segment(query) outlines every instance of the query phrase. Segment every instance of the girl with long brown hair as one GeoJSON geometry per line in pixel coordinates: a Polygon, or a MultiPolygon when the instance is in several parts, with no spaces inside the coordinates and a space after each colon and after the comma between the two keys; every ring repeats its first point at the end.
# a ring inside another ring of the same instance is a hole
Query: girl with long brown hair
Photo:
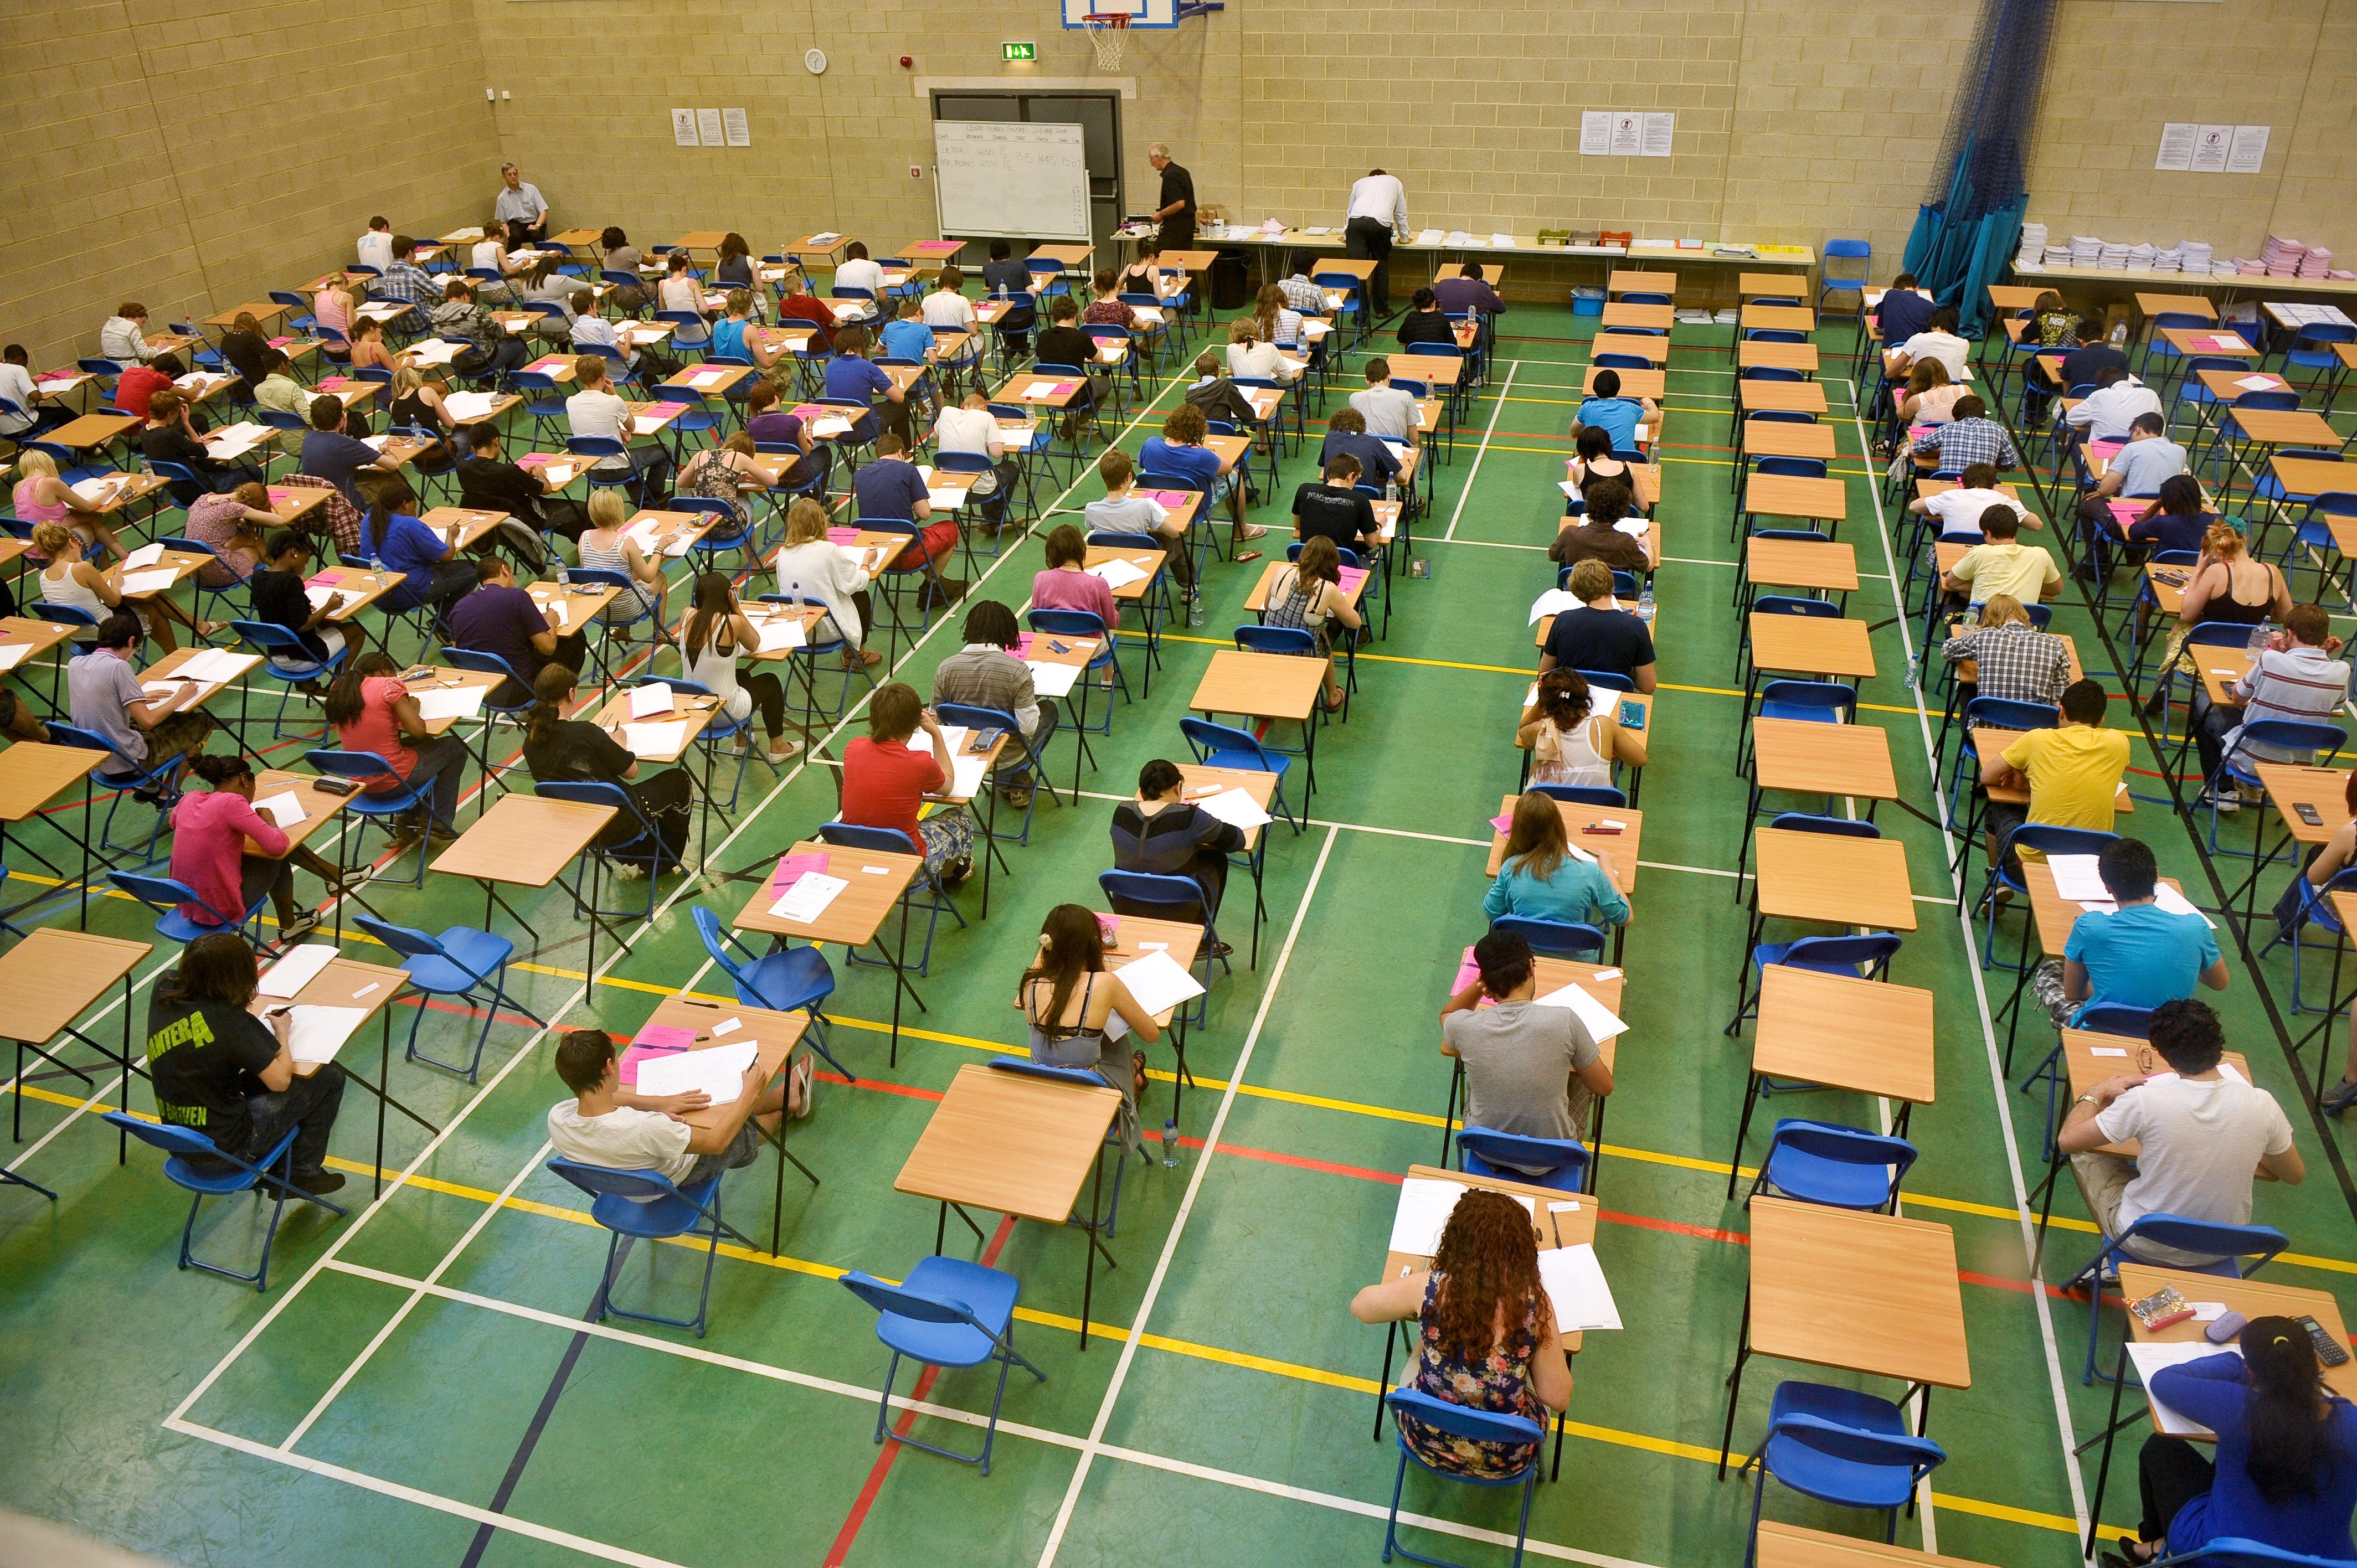
{"type": "MultiPolygon", "coordinates": [[[[758,704],[768,740],[767,759],[773,764],[785,762],[800,750],[801,740],[784,736],[784,693],[779,676],[771,671],[739,672],[737,660],[759,650],[760,634],[742,610],[727,574],[710,570],[694,579],[694,604],[683,633],[683,654],[687,678],[705,687],[722,701],[722,710],[728,719],[740,724],[751,717],[758,704]]],[[[731,748],[741,753],[748,744],[741,732],[731,748]]]]}
{"type": "Polygon", "coordinates": [[[1137,1147],[1135,1107],[1146,1088],[1146,1056],[1133,1048],[1126,1082],[1114,1068],[1123,1031],[1112,1028],[1116,1015],[1126,1032],[1149,1044],[1158,1038],[1159,1028],[1104,966],[1104,930],[1096,913],[1075,903],[1053,907],[1044,920],[1038,951],[1018,983],[1017,1001],[1028,1021],[1031,1058],[1044,1065],[1080,1068],[1094,1072],[1125,1093],[1124,1143],[1137,1147]]]}
{"type": "MultiPolygon", "coordinates": [[[[1475,1410],[1522,1416],[1544,1424],[1546,1412],[1566,1410],[1574,1387],[1550,1300],[1539,1278],[1536,1236],[1529,1215],[1517,1200],[1492,1190],[1467,1189],[1449,1215],[1428,1269],[1361,1289],[1350,1305],[1353,1316],[1365,1324],[1415,1320],[1421,1323],[1411,1385],[1429,1396],[1475,1410]]],[[[1402,1414],[1396,1417],[1403,1441],[1427,1466],[1472,1478],[1498,1478],[1516,1474],[1532,1458],[1526,1447],[1458,1437],[1402,1414]]]]}

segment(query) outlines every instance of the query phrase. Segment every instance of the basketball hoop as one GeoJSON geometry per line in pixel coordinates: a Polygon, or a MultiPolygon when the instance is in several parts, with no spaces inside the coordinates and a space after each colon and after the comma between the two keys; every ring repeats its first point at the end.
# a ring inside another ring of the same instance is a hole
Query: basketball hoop
{"type": "Polygon", "coordinates": [[[1123,60],[1127,31],[1133,19],[1130,13],[1092,13],[1084,16],[1082,21],[1101,69],[1117,70],[1123,60]]]}

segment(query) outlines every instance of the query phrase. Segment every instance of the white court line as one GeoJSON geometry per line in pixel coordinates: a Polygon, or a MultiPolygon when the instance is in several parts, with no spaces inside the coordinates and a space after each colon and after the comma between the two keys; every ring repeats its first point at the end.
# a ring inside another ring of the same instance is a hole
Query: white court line
{"type": "Polygon", "coordinates": [[[1339,833],[1330,827],[1304,889],[1294,918],[1209,1130],[1130,1330],[1052,1525],[1039,1561],[1040,1568],[1051,1568],[1073,1515],[1093,1458],[1103,1446],[1103,1435],[1135,1356],[1138,1346],[1202,1187],[1204,1176],[1216,1155],[1222,1133],[1245,1077],[1339,833]]]}
{"type": "Polygon", "coordinates": [[[1509,360],[1505,379],[1501,384],[1493,404],[1492,414],[1472,461],[1461,483],[1459,497],[1443,538],[1444,542],[1453,541],[1458,520],[1474,487],[1479,472],[1521,363],[1519,360],[1509,360]]]}
{"type": "MultiPolygon", "coordinates": [[[[2051,1397],[2061,1440],[2064,1473],[2080,1538],[2087,1527],[2087,1507],[2081,1472],[2074,1455],[2075,1439],[2049,1300],[2031,1261],[2037,1257],[2036,1224],[2031,1215],[2010,1107],[2011,1087],[1995,1038],[1993,1019],[1977,953],[1974,925],[1968,910],[1959,909],[1957,917],[1984,1042],[1985,1053],[2024,1247],[2025,1267],[2032,1281],[2029,1294],[2038,1321],[2051,1397]]],[[[1900,596],[1895,553],[1878,484],[1868,478],[1885,562],[1884,575],[1897,602],[1900,596]]],[[[1927,767],[1936,782],[1939,771],[1920,679],[1911,690],[1927,767]]],[[[1918,1487],[1926,1552],[1936,1552],[1929,1478],[1918,1487]]],[[[1915,666],[1910,618],[1902,614],[1896,621],[1909,669],[1915,666]]],[[[1943,846],[1950,832],[1945,791],[1933,791],[1943,846]]],[[[1953,862],[1948,868],[1952,889],[1969,885],[1969,855],[1961,873],[1953,862]]],[[[1861,416],[1854,412],[1852,419],[1863,446],[1868,439],[1861,416]]]]}

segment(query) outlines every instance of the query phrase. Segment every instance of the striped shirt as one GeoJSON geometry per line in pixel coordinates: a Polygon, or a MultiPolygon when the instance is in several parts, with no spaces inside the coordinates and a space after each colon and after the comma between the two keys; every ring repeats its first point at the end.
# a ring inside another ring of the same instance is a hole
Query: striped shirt
{"type": "MultiPolygon", "coordinates": [[[[2348,663],[2333,659],[2321,649],[2298,644],[2287,650],[2264,650],[2251,672],[2235,684],[2235,694],[2244,699],[2244,722],[2223,737],[2227,753],[2235,752],[2244,726],[2258,721],[2336,724],[2350,693],[2351,669],[2348,663]]],[[[2240,748],[2243,757],[2258,760],[2309,762],[2313,755],[2255,742],[2240,748]]]]}
{"type": "Polygon", "coordinates": [[[429,305],[442,297],[443,290],[432,276],[411,262],[396,260],[372,285],[371,292],[377,299],[398,300],[414,305],[429,305]]]}

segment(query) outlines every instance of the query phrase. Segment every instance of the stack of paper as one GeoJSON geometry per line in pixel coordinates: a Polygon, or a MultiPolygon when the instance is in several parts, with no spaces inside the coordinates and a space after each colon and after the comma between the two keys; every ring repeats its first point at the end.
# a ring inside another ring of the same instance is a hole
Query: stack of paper
{"type": "Polygon", "coordinates": [[[2212,1438],[2214,1434],[2150,1394],[2151,1379],[2164,1369],[2220,1354],[2241,1355],[2238,1346],[2217,1346],[2200,1339],[2190,1341],[2127,1344],[2126,1350],[2139,1381],[2145,1385],[2156,1430],[2169,1436],[2212,1438]]]}
{"type": "Polygon", "coordinates": [[[846,880],[819,872],[807,872],[799,877],[786,895],[772,905],[770,912],[775,918],[799,924],[808,924],[815,920],[848,885],[846,880]]]}
{"type": "MultiPolygon", "coordinates": [[[[1427,1177],[1408,1177],[1404,1181],[1388,1246],[1390,1251],[1405,1255],[1430,1258],[1437,1251],[1440,1236],[1457,1202],[1469,1188],[1458,1182],[1427,1177]]],[[[1533,1198],[1509,1193],[1510,1197],[1535,1217],[1535,1206],[1533,1198]]]]}
{"type": "Polygon", "coordinates": [[[162,559],[166,548],[161,542],[151,542],[130,552],[121,564],[127,571],[151,566],[162,559]]]}
{"type": "Polygon", "coordinates": [[[1027,666],[1032,673],[1036,694],[1044,697],[1060,697],[1069,694],[1082,671],[1082,665],[1027,660],[1027,666]]]}
{"type": "Polygon", "coordinates": [[[198,651],[181,664],[176,672],[182,677],[206,684],[212,684],[236,678],[245,671],[247,657],[224,649],[205,649],[198,651]]]}
{"type": "Polygon", "coordinates": [[[1533,603],[1527,624],[1534,624],[1546,616],[1560,614],[1577,606],[1581,602],[1569,591],[1563,588],[1543,592],[1533,603]]]}
{"type": "Polygon", "coordinates": [[[1125,559],[1116,558],[1088,568],[1088,573],[1099,577],[1107,584],[1108,587],[1116,590],[1131,584],[1146,581],[1152,574],[1143,570],[1125,559]]]}
{"type": "Polygon", "coordinates": [[[497,400],[495,394],[486,392],[459,392],[447,394],[444,400],[447,410],[453,422],[462,424],[476,423],[490,417],[497,400]]]}
{"type": "Polygon", "coordinates": [[[128,476],[112,475],[79,480],[70,487],[83,500],[102,504],[112,499],[118,491],[127,486],[130,481],[128,476]]]}
{"type": "Polygon", "coordinates": [[[970,800],[982,792],[986,758],[957,752],[952,758],[952,778],[948,795],[951,799],[970,800]]]}
{"type": "Polygon", "coordinates": [[[168,590],[178,579],[179,574],[176,568],[165,568],[160,570],[125,573],[122,575],[120,592],[125,596],[135,596],[168,590]]]}
{"type": "Polygon", "coordinates": [[[1534,1001],[1534,1005],[1566,1008],[1575,1014],[1594,1041],[1598,1044],[1625,1031],[1628,1026],[1575,982],[1534,1001]]]}
{"type": "Polygon", "coordinates": [[[0,645],[0,672],[11,670],[31,653],[32,648],[27,644],[0,645]]]}
{"type": "Polygon", "coordinates": [[[686,744],[687,721],[675,721],[667,723],[645,724],[626,724],[623,727],[623,744],[635,757],[667,757],[681,752],[686,744]]]}
{"type": "Polygon", "coordinates": [[[632,688],[629,691],[629,712],[632,719],[641,719],[659,714],[667,714],[673,711],[675,700],[673,689],[665,682],[651,682],[632,688]]]}
{"type": "Polygon", "coordinates": [[[481,714],[489,688],[478,685],[455,687],[436,687],[413,693],[422,717],[430,722],[447,718],[456,720],[476,718],[481,714]]]}
{"type": "MultiPolygon", "coordinates": [[[[949,753],[952,757],[963,750],[971,731],[969,726],[958,725],[942,725],[942,733],[949,753]]],[[[931,755],[932,747],[931,737],[922,727],[912,733],[906,743],[910,750],[931,755]]]]}
{"type": "Polygon", "coordinates": [[[1204,987],[1165,951],[1153,951],[1125,965],[1117,972],[1126,991],[1141,1009],[1150,1015],[1157,1015],[1204,993],[1204,987]]]}
{"type": "Polygon", "coordinates": [[[2112,895],[2102,880],[2098,869],[2098,857],[2092,854],[2056,854],[2046,857],[2055,881],[2058,896],[2066,899],[2111,902],[2112,895]]]}
{"type": "Polygon", "coordinates": [[[1195,803],[1205,812],[1240,829],[1249,830],[1266,825],[1273,819],[1241,788],[1231,788],[1195,803]]]}
{"type": "Polygon", "coordinates": [[[759,1056],[757,1041],[722,1043],[699,1049],[649,1056],[638,1064],[638,1093],[650,1096],[666,1096],[699,1092],[705,1094],[713,1106],[734,1104],[742,1095],[745,1076],[759,1056]]]}
{"type": "Polygon", "coordinates": [[[1580,1243],[1573,1246],[1542,1251],[1538,1253],[1540,1277],[1553,1305],[1558,1329],[1565,1333],[1593,1330],[1619,1330],[1623,1326],[1616,1305],[1591,1243],[1580,1243]]]}
{"type": "Polygon", "coordinates": [[[806,645],[807,640],[802,620],[797,617],[779,616],[756,624],[759,636],[758,651],[767,653],[799,648],[806,645]]]}
{"type": "Polygon", "coordinates": [[[216,430],[205,438],[208,450],[216,459],[226,460],[241,456],[271,439],[274,434],[271,427],[253,422],[242,422],[216,430]]]}
{"type": "Polygon", "coordinates": [[[368,1014],[365,1008],[314,1005],[305,1004],[292,1008],[288,1043],[293,1060],[302,1065],[332,1061],[341,1047],[368,1014]]]}

